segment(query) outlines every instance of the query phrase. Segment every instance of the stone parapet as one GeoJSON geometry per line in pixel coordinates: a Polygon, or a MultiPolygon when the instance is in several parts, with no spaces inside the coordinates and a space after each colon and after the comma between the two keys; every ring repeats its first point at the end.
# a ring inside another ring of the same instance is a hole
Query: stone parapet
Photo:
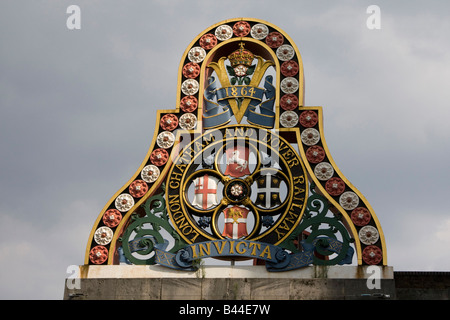
{"type": "Polygon", "coordinates": [[[286,272],[268,272],[264,266],[210,266],[202,268],[195,272],[189,272],[173,270],[157,266],[138,266],[119,265],[115,266],[80,266],[79,289],[75,288],[71,289],[65,288],[64,299],[72,299],[133,300],[137,299],[144,300],[329,300],[387,298],[395,298],[394,272],[392,267],[380,267],[376,274],[379,281],[379,286],[371,289],[369,283],[373,283],[374,271],[363,266],[313,266],[286,272]]]}

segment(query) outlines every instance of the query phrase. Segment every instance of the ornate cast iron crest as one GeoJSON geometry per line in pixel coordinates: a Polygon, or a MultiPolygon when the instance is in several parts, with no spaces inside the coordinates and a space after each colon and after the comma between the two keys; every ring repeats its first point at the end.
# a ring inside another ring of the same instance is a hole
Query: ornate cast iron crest
{"type": "Polygon", "coordinates": [[[182,270],[195,270],[200,258],[211,257],[223,259],[254,259],[254,264],[265,264],[269,271],[286,271],[313,264],[350,264],[386,265],[386,250],[383,233],[375,213],[365,198],[342,174],[331,157],[324,139],[322,107],[304,107],[304,83],[302,62],[298,49],[288,35],[272,24],[257,19],[241,18],[223,21],[207,29],[195,38],[185,52],[180,65],[176,109],[158,111],[155,135],[147,156],[132,178],[108,202],[96,220],[87,244],[85,264],[158,264],[182,270]]]}

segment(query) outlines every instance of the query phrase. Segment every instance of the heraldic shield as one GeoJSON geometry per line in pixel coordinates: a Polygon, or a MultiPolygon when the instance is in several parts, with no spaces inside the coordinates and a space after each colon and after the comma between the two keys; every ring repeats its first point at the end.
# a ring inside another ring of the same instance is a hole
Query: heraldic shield
{"type": "Polygon", "coordinates": [[[257,198],[255,204],[266,208],[270,208],[281,204],[280,197],[280,184],[282,180],[279,176],[269,173],[258,178],[257,183],[257,193],[258,191],[257,198]]]}
{"type": "Polygon", "coordinates": [[[218,204],[217,195],[217,191],[218,179],[212,176],[205,174],[204,176],[198,177],[194,180],[195,190],[195,195],[194,200],[192,204],[203,209],[208,209],[218,204]]]}
{"type": "Polygon", "coordinates": [[[235,239],[239,239],[244,237],[248,235],[247,230],[247,218],[249,211],[248,209],[237,206],[233,206],[224,210],[225,218],[224,223],[225,221],[225,226],[222,235],[227,238],[235,239]]]}
{"type": "Polygon", "coordinates": [[[227,166],[225,171],[225,175],[228,175],[234,177],[241,177],[250,174],[248,164],[249,151],[247,148],[239,147],[235,147],[233,148],[227,149],[226,157],[227,159],[227,166]]]}
{"type": "Polygon", "coordinates": [[[343,175],[330,155],[324,136],[322,107],[304,106],[304,77],[302,60],[298,49],[290,37],[278,27],[266,21],[250,18],[238,18],[224,21],[207,28],[194,39],[184,53],[179,69],[175,108],[159,110],[153,140],[147,155],[133,176],[107,203],[97,218],[90,234],[86,250],[85,264],[103,265],[122,264],[160,264],[173,268],[191,270],[198,258],[247,259],[265,263],[269,271],[290,270],[312,264],[328,264],[387,265],[384,235],[374,211],[366,199],[343,175]]]}

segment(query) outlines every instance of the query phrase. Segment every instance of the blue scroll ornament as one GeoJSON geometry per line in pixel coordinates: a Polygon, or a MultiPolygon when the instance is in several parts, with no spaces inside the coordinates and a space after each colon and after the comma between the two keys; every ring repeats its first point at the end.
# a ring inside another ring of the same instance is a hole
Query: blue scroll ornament
{"type": "MultiPolygon", "coordinates": [[[[336,239],[328,238],[317,238],[311,243],[302,242],[304,251],[292,254],[280,247],[269,244],[252,241],[240,240],[219,240],[196,243],[189,245],[175,253],[166,252],[161,245],[155,245],[155,263],[177,270],[194,271],[198,269],[196,263],[200,258],[217,257],[243,257],[263,260],[266,261],[266,269],[271,272],[279,272],[293,270],[308,266],[314,262],[314,254],[317,245],[323,247],[338,254],[342,247],[342,243],[336,239]],[[243,247],[238,249],[239,243],[243,247]],[[247,249],[238,252],[241,248],[247,249]],[[234,247],[236,242],[238,246],[234,247]]],[[[340,264],[346,264],[351,263],[353,251],[349,250],[347,259],[344,259],[340,264]]]]}
{"type": "Polygon", "coordinates": [[[224,125],[230,121],[233,115],[233,111],[228,100],[238,97],[250,99],[249,103],[244,114],[247,118],[247,121],[252,124],[268,128],[273,128],[275,119],[275,112],[273,111],[275,99],[275,88],[272,83],[274,77],[267,75],[264,81],[264,89],[252,86],[238,86],[221,88],[217,89],[215,77],[212,76],[208,78],[208,85],[205,90],[204,97],[205,101],[203,119],[205,129],[213,128],[224,125]],[[241,93],[244,88],[247,92],[251,89],[254,94],[250,96],[241,93]],[[230,94],[230,88],[233,88],[234,94],[230,94]],[[256,110],[259,105],[259,112],[256,110]],[[214,99],[218,102],[213,101],[214,99]]]}

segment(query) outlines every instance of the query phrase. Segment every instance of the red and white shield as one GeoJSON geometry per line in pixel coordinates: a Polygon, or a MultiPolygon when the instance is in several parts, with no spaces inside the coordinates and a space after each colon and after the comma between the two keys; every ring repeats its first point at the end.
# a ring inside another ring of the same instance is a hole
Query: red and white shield
{"type": "Polygon", "coordinates": [[[198,177],[194,180],[195,189],[194,193],[195,193],[194,199],[192,203],[193,205],[201,208],[206,210],[218,204],[217,194],[218,178],[205,174],[204,176],[198,177]]]}
{"type": "Polygon", "coordinates": [[[245,175],[250,175],[248,157],[249,159],[249,149],[244,147],[239,146],[232,148],[226,150],[226,159],[227,166],[225,171],[225,175],[228,175],[234,177],[241,177],[245,175]]]}
{"type": "Polygon", "coordinates": [[[225,226],[223,231],[222,236],[233,239],[238,239],[244,237],[248,235],[247,230],[247,218],[249,210],[238,206],[235,206],[224,209],[225,221],[225,226]]]}

